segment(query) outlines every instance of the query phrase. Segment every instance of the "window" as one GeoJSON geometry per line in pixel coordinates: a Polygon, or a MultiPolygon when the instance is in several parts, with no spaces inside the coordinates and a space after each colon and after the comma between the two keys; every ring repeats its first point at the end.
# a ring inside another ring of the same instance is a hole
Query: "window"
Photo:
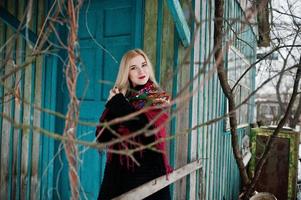
{"type": "MultiPolygon", "coordinates": [[[[231,46],[228,51],[228,66],[227,64],[228,79],[231,89],[244,72],[250,65],[249,61],[245,58],[245,56],[240,53],[235,47],[231,46]]],[[[251,71],[249,71],[240,81],[236,86],[234,90],[235,100],[236,105],[238,105],[243,102],[246,98],[251,92],[251,71]]],[[[242,126],[243,125],[248,124],[249,120],[249,105],[250,104],[246,103],[240,107],[236,110],[238,126],[242,126]]],[[[230,128],[229,121],[227,119],[226,128],[230,128]]],[[[226,106],[227,108],[227,113],[228,111],[228,106],[226,106]]]]}

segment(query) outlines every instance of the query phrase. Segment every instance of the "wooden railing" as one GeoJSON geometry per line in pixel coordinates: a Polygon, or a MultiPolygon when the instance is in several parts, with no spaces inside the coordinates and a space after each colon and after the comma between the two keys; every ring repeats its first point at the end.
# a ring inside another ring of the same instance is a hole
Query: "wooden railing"
{"type": "Polygon", "coordinates": [[[172,173],[168,174],[168,177],[165,175],[162,176],[152,180],[144,184],[125,193],[113,199],[116,200],[126,199],[137,200],[142,199],[152,194],[169,185],[180,179],[197,170],[201,168],[202,167],[201,163],[201,159],[192,162],[184,166],[173,171],[172,173]]]}

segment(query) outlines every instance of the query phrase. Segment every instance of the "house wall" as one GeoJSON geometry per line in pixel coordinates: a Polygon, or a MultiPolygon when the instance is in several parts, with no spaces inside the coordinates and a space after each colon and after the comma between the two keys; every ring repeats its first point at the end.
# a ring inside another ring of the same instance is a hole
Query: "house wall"
{"type": "MultiPolygon", "coordinates": [[[[174,199],[237,199],[239,188],[239,175],[231,148],[231,138],[229,132],[226,128],[226,120],[220,120],[216,123],[200,127],[192,130],[191,127],[205,123],[212,119],[224,115],[226,111],[225,97],[220,86],[214,65],[214,58],[210,54],[213,47],[213,29],[214,2],[205,0],[199,1],[192,1],[194,11],[198,13],[198,17],[202,22],[199,29],[190,22],[192,47],[189,52],[188,48],[184,47],[178,35],[174,22],[165,0],[145,0],[143,48],[149,56],[155,68],[156,76],[162,86],[177,102],[172,106],[169,130],[170,135],[175,137],[170,143],[169,147],[170,161],[174,168],[179,168],[196,159],[202,159],[202,169],[178,181],[172,185],[174,199]],[[187,85],[200,70],[204,71],[189,88],[187,85]],[[191,92],[195,92],[192,98],[185,98],[191,96],[191,92]],[[192,39],[196,33],[196,40],[192,39]]],[[[55,91],[59,88],[50,77],[55,77],[58,57],[50,58],[38,57],[34,62],[18,71],[15,75],[1,83],[0,90],[2,100],[0,111],[3,117],[0,117],[0,186],[0,199],[7,199],[23,197],[30,199],[40,199],[36,191],[40,189],[44,192],[52,193],[56,183],[52,178],[55,166],[50,164],[52,159],[49,155],[54,154],[54,140],[47,137],[40,137],[40,131],[32,127],[43,127],[50,131],[54,131],[54,125],[57,120],[51,114],[44,112],[43,118],[38,108],[43,107],[53,110],[58,109],[63,112],[63,108],[56,106],[55,91]],[[24,123],[24,129],[12,126],[8,119],[14,119],[16,123],[24,123]],[[14,98],[16,94],[20,93],[21,100],[14,98]],[[42,84],[42,79],[47,81],[42,84]]],[[[255,59],[256,37],[252,29],[248,27],[234,41],[233,46],[252,63],[255,59]]],[[[17,64],[30,59],[31,48],[24,38],[18,35],[18,40],[12,47],[8,46],[1,52],[1,62],[5,57],[5,53],[11,47],[14,53],[11,59],[17,64]]],[[[46,4],[42,1],[33,0],[33,13],[30,28],[34,33],[38,33],[42,26],[46,4]]],[[[1,2],[7,10],[21,20],[26,5],[22,0],[8,1],[1,2]]],[[[239,3],[235,1],[225,0],[225,17],[242,19],[243,13],[239,3]]],[[[14,31],[0,20],[0,42],[1,46],[13,35],[14,31]]],[[[248,126],[243,126],[238,131],[240,142],[242,137],[248,133],[248,126]]],[[[249,108],[248,121],[252,122],[254,105],[251,100],[249,108]]],[[[252,90],[254,87],[254,81],[255,71],[251,69],[250,82],[252,90]]],[[[12,65],[6,65],[1,73],[6,73],[13,69],[12,65]]],[[[235,31],[240,29],[239,23],[234,23],[232,27],[235,31]]],[[[229,31],[228,36],[234,37],[233,32],[229,31]]],[[[185,2],[181,2],[183,8],[185,2]]]]}
{"type": "MultiPolygon", "coordinates": [[[[185,134],[181,134],[195,125],[205,123],[213,119],[225,114],[227,108],[225,96],[224,96],[216,73],[214,67],[214,58],[210,54],[213,47],[213,35],[214,1],[192,1],[194,12],[199,12],[200,19],[203,22],[198,30],[190,25],[191,33],[193,39],[193,31],[196,35],[195,40],[191,39],[193,44],[191,49],[184,48],[179,38],[174,24],[163,24],[163,29],[175,30],[170,34],[164,35],[157,25],[160,24],[160,11],[161,1],[145,1],[146,7],[144,41],[144,50],[150,54],[154,64],[159,59],[168,60],[167,65],[160,65],[160,84],[166,89],[172,93],[175,99],[180,92],[182,97],[189,95],[194,89],[198,88],[193,97],[175,104],[172,108],[172,114],[170,130],[170,135],[175,135],[177,139],[170,141],[170,156],[172,165],[176,168],[183,166],[193,160],[203,158],[203,168],[190,176],[181,179],[173,185],[173,194],[175,199],[237,199],[239,192],[239,173],[233,155],[231,145],[231,136],[224,120],[189,131],[185,134]],[[169,44],[167,49],[158,49],[158,37],[166,37],[163,41],[167,43],[173,41],[173,46],[169,44]],[[185,88],[187,84],[199,70],[203,70],[207,73],[202,73],[192,86],[185,88]],[[167,57],[169,55],[162,55],[158,58],[158,51],[170,53],[171,58],[167,57]],[[184,58],[188,51],[188,59],[184,61],[184,58]],[[178,71],[176,75],[172,73],[178,71]],[[193,62],[200,64],[193,64],[193,62]]],[[[228,27],[228,38],[234,37],[232,46],[251,63],[255,61],[256,37],[252,28],[248,26],[244,27],[239,23],[243,16],[243,10],[240,2],[225,0],[225,17],[229,19],[236,19],[237,22],[228,27]],[[239,32],[236,39],[233,31],[239,32]]],[[[240,143],[243,136],[249,133],[248,123],[253,121],[254,99],[250,99],[249,106],[245,105],[246,115],[239,111],[237,115],[241,114],[245,115],[246,122],[239,124],[238,135],[240,143]]],[[[254,88],[254,79],[255,71],[252,69],[248,75],[250,91],[254,88]]],[[[164,8],[163,21],[171,20],[165,14],[164,8]]],[[[240,103],[244,99],[236,97],[240,103]]],[[[244,71],[237,67],[238,73],[244,71]]],[[[182,8],[186,6],[183,0],[182,8]]],[[[166,8],[166,3],[162,5],[166,8]]]]}
{"type": "MultiPolygon", "coordinates": [[[[41,107],[42,91],[41,83],[43,59],[40,55],[36,59],[32,60],[32,44],[24,39],[21,35],[16,35],[13,29],[5,24],[0,19],[0,40],[1,48],[7,42],[7,45],[1,51],[1,65],[8,59],[7,65],[1,67],[1,75],[7,74],[19,67],[24,63],[29,63],[23,66],[15,73],[5,80],[1,82],[1,114],[2,116],[0,124],[0,155],[1,159],[0,172],[0,199],[15,199],[24,198],[33,199],[39,184],[38,179],[38,170],[40,151],[39,143],[40,135],[36,128],[40,127],[41,113],[39,109],[41,107]],[[15,42],[8,42],[16,38],[15,42]]],[[[44,1],[33,1],[31,20],[28,25],[33,32],[38,33],[42,26],[43,19],[44,1]]],[[[20,21],[24,18],[24,10],[26,6],[25,2],[17,0],[15,1],[2,1],[2,6],[20,21]]]]}

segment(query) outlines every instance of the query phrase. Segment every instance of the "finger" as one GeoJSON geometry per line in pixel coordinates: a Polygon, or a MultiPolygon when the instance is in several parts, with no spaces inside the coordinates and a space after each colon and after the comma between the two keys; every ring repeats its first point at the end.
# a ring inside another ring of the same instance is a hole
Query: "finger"
{"type": "Polygon", "coordinates": [[[118,89],[117,87],[114,87],[113,90],[114,93],[116,93],[118,89]]]}

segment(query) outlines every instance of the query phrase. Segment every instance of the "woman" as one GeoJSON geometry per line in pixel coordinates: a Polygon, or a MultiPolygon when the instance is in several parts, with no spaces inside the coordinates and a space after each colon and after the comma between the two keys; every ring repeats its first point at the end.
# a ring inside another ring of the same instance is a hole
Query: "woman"
{"type": "MultiPolygon", "coordinates": [[[[107,160],[103,181],[100,188],[98,199],[111,199],[162,175],[167,174],[171,171],[165,152],[165,144],[164,139],[166,135],[164,126],[167,121],[168,116],[165,110],[168,106],[169,102],[169,97],[164,91],[160,90],[158,85],[155,79],[151,63],[145,53],[139,49],[134,49],[125,53],[121,61],[117,78],[115,83],[115,87],[111,89],[106,108],[100,119],[100,123],[109,122],[110,120],[130,114],[142,109],[145,111],[127,120],[113,125],[105,129],[100,126],[97,127],[96,134],[97,139],[100,143],[107,142],[120,137],[127,136],[127,139],[109,146],[109,149],[121,151],[123,150],[136,149],[141,146],[150,144],[156,142],[152,147],[153,149],[147,148],[133,153],[133,157],[119,154],[114,154],[108,151],[107,160]],[[129,136],[134,133],[136,136],[129,136]]],[[[146,198],[147,199],[156,199],[161,200],[170,199],[169,187],[166,187],[146,198]]]]}

